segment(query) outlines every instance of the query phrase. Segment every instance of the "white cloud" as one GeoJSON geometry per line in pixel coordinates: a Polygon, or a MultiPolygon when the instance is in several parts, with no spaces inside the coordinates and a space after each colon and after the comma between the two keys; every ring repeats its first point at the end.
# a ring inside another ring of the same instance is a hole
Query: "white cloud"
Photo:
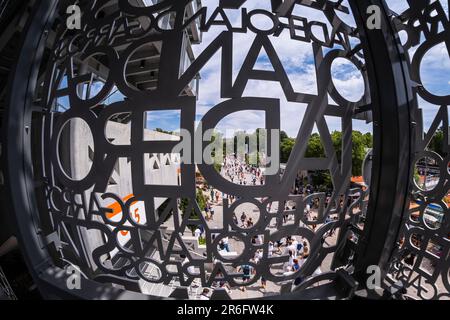
{"type": "MultiPolygon", "coordinates": [[[[284,30],[280,37],[269,37],[281,61],[296,92],[317,94],[317,86],[313,52],[311,44],[298,41],[291,40],[288,30],[284,30]]],[[[279,83],[267,81],[249,81],[243,96],[279,98],[281,106],[281,128],[291,136],[296,137],[306,108],[304,104],[288,103],[279,83]]],[[[201,71],[200,93],[197,116],[202,116],[215,105],[223,101],[220,95],[220,80],[221,52],[218,52],[201,71]]],[[[364,90],[360,72],[356,72],[336,76],[335,85],[342,91],[342,95],[358,101],[361,96],[360,92],[364,90]]],[[[235,34],[233,41],[233,79],[235,79],[252,44],[255,36],[249,32],[248,34],[235,34]]],[[[242,129],[249,129],[253,125],[258,127],[264,124],[264,116],[259,112],[241,112],[227,118],[222,125],[242,129]]],[[[194,47],[194,51],[197,56],[225,29],[222,27],[212,26],[209,32],[204,33],[202,43],[194,47]]],[[[307,17],[311,21],[320,21],[329,24],[326,18],[322,12],[301,6],[297,6],[294,14],[307,17]]],[[[245,6],[250,9],[265,6],[270,10],[270,1],[248,1],[245,6]]],[[[226,10],[233,25],[240,26],[240,15],[234,10],[226,10]]],[[[217,0],[208,1],[207,5],[213,7],[218,4],[217,0]]],[[[367,131],[367,126],[361,126],[362,130],[367,131]]],[[[341,62],[337,61],[336,65],[339,69],[341,62]]],[[[213,10],[208,10],[209,17],[213,10]]]]}

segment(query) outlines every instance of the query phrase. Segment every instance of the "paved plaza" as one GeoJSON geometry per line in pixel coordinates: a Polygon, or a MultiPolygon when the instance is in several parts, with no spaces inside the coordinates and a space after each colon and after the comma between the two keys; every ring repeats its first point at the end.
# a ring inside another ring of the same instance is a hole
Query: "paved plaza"
{"type": "MultiPolygon", "coordinates": [[[[268,280],[265,289],[260,280],[254,284],[246,287],[244,291],[241,287],[230,288],[227,284],[223,285],[232,299],[242,299],[257,298],[274,295],[279,295],[281,287],[281,283],[275,283],[268,280]]],[[[223,196],[227,197],[229,201],[233,201],[221,192],[214,189],[206,188],[204,191],[204,196],[208,201],[210,208],[207,213],[203,212],[205,216],[209,229],[223,229],[223,196]],[[212,210],[214,212],[213,217],[208,212],[212,210]]],[[[248,221],[252,221],[256,225],[261,217],[259,210],[254,204],[248,203],[243,203],[235,209],[238,226],[244,229],[248,227],[247,225],[248,221]],[[245,215],[245,220],[241,220],[243,212],[245,215]]],[[[238,180],[241,184],[251,185],[255,183],[260,185],[260,176],[255,181],[255,174],[246,170],[247,167],[241,162],[237,161],[235,165],[237,171],[242,171],[238,178],[234,179],[227,174],[226,168],[222,168],[221,175],[231,181],[233,179],[235,184],[238,180]]],[[[228,252],[225,250],[219,251],[225,255],[230,255],[234,257],[241,255],[245,249],[245,245],[236,238],[228,238],[228,252]]],[[[293,274],[293,271],[287,271],[290,267],[288,262],[284,264],[278,264],[271,267],[272,273],[280,276],[287,273],[293,274]]],[[[317,272],[322,272],[330,270],[332,255],[330,254],[324,260],[317,272]]],[[[273,251],[273,255],[286,255],[288,250],[285,244],[278,249],[275,243],[273,251]]],[[[270,222],[268,230],[271,234],[277,231],[277,223],[275,218],[270,222]]],[[[191,287],[190,292],[194,292],[192,298],[199,298],[202,290],[197,284],[193,291],[191,287]]],[[[324,245],[335,243],[337,239],[337,231],[332,236],[327,238],[324,245]]],[[[278,202],[273,202],[269,209],[272,214],[278,211],[278,202]]],[[[293,224],[293,214],[286,218],[285,225],[293,224]]],[[[302,244],[305,239],[298,236],[293,238],[302,244]]],[[[301,259],[301,254],[295,257],[299,260],[302,265],[306,259],[301,259]]],[[[291,208],[296,204],[289,202],[286,205],[291,208]]],[[[315,209],[311,209],[311,215],[316,214],[315,209]]],[[[165,224],[169,225],[173,222],[170,220],[165,224]]],[[[207,288],[212,292],[215,288],[207,288]]],[[[312,227],[301,225],[310,229],[312,227]]],[[[309,250],[310,244],[306,243],[309,250]]],[[[262,237],[259,241],[265,241],[262,237]]],[[[281,239],[285,242],[287,239],[281,239]]],[[[203,187],[199,184],[198,187],[203,187]]]]}

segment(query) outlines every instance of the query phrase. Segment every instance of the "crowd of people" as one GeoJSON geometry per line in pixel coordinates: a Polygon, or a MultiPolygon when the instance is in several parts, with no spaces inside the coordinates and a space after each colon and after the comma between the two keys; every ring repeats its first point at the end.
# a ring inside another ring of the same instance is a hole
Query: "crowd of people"
{"type": "MultiPolygon", "coordinates": [[[[272,272],[280,277],[293,275],[299,272],[307,260],[310,254],[310,246],[307,240],[299,236],[288,236],[274,242],[268,241],[268,258],[275,256],[285,257],[286,262],[272,265],[272,272]]],[[[247,164],[241,160],[232,156],[225,158],[220,173],[231,182],[241,185],[263,185],[265,180],[261,169],[247,164]]],[[[254,266],[259,264],[264,258],[264,249],[258,248],[248,263],[239,266],[233,270],[241,275],[239,279],[241,285],[240,289],[246,292],[246,285],[257,274],[254,266]]],[[[208,199],[205,210],[207,220],[214,221],[214,207],[219,206],[226,198],[230,205],[239,198],[222,193],[211,187],[205,186],[203,190],[208,199]]],[[[233,223],[241,229],[252,229],[258,221],[248,208],[233,212],[233,223]]],[[[223,257],[237,255],[241,249],[239,245],[240,239],[229,237],[222,237],[218,243],[218,252],[223,257]]],[[[304,214],[307,221],[317,221],[317,211],[321,205],[319,198],[312,198],[305,203],[304,214]]],[[[296,180],[293,193],[306,196],[317,192],[312,186],[304,183],[305,179],[299,174],[296,180]]],[[[200,299],[209,299],[212,290],[225,290],[231,294],[231,288],[225,280],[220,280],[220,275],[211,287],[203,290],[200,299]]],[[[283,206],[286,213],[283,218],[285,223],[288,219],[288,212],[295,212],[296,208],[295,203],[281,202],[277,206],[283,206]]],[[[257,247],[265,244],[262,234],[251,238],[251,243],[257,247]]],[[[203,228],[199,227],[193,232],[197,238],[202,238],[204,234],[203,228]]],[[[264,292],[267,287],[267,279],[260,277],[260,287],[264,292]]],[[[299,275],[294,282],[297,286],[304,280],[299,275]]],[[[325,205],[327,206],[331,198],[331,192],[326,195],[325,205]]],[[[273,203],[268,202],[267,210],[271,213],[273,203]]],[[[317,226],[312,223],[309,227],[315,230],[317,226]]],[[[333,236],[333,229],[325,237],[333,236]]],[[[328,217],[325,223],[331,222],[332,218],[328,217]]],[[[216,235],[212,235],[212,242],[216,240],[216,235]]],[[[321,273],[320,267],[314,274],[321,273]]]]}
{"type": "Polygon", "coordinates": [[[247,214],[243,211],[239,219],[234,211],[233,216],[232,218],[235,225],[243,229],[249,229],[254,227],[255,223],[252,217],[247,216],[247,214]]]}
{"type": "Polygon", "coordinates": [[[228,179],[232,182],[241,185],[251,185],[255,186],[259,184],[260,185],[264,185],[265,179],[262,171],[259,167],[245,163],[234,156],[229,156],[224,159],[222,170],[222,174],[228,179]]]}
{"type": "MultiPolygon", "coordinates": [[[[278,276],[289,276],[298,272],[306,261],[310,253],[309,243],[301,237],[289,236],[275,242],[269,241],[268,246],[268,256],[272,257],[275,255],[287,257],[287,261],[281,265],[275,265],[274,270],[278,276]]],[[[264,254],[262,249],[257,249],[254,256],[247,264],[243,264],[235,268],[235,272],[240,273],[240,279],[238,281],[241,285],[240,290],[246,292],[246,284],[251,281],[256,274],[254,266],[259,264],[262,259],[264,254]]],[[[199,298],[202,300],[209,300],[211,291],[220,290],[224,290],[228,293],[232,293],[230,285],[222,278],[220,272],[217,276],[218,280],[213,282],[211,288],[205,288],[199,298]]],[[[220,250],[224,252],[230,252],[229,239],[225,236],[219,243],[220,250]]],[[[252,244],[259,245],[263,244],[263,240],[262,236],[256,236],[252,238],[252,244]]],[[[260,288],[265,292],[267,288],[267,281],[264,276],[260,278],[260,288]]],[[[294,282],[298,286],[304,279],[299,276],[294,282]]],[[[314,274],[317,274],[321,272],[319,267],[314,274]]]]}

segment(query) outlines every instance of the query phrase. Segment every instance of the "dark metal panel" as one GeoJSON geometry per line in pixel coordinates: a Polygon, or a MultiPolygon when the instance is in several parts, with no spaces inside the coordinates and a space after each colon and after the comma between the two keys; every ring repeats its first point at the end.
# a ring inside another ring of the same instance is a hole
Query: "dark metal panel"
{"type": "MultiPolygon", "coordinates": [[[[151,110],[181,110],[182,127],[194,134],[195,98],[178,96],[218,50],[222,50],[222,70],[221,97],[228,100],[214,107],[204,118],[206,128],[212,128],[224,117],[234,111],[255,109],[265,111],[268,116],[266,123],[267,128],[279,128],[279,99],[243,97],[245,87],[250,80],[275,81],[281,83],[287,101],[307,104],[306,115],[296,141],[306,141],[316,123],[328,157],[321,159],[304,159],[306,143],[296,145],[282,181],[275,176],[268,180],[268,185],[260,188],[233,186],[219,177],[211,166],[203,165],[199,168],[212,185],[223,191],[243,197],[234,206],[224,202],[223,209],[231,214],[238,203],[256,203],[263,219],[250,230],[240,230],[225,219],[223,230],[206,229],[209,245],[205,259],[192,259],[204,277],[206,260],[218,255],[217,246],[222,236],[236,236],[252,249],[232,261],[235,267],[249,261],[254,251],[248,238],[263,233],[266,241],[297,234],[305,237],[311,244],[312,252],[300,275],[310,276],[321,263],[326,255],[338,249],[345,239],[347,230],[342,230],[337,245],[325,249],[321,242],[328,231],[337,228],[345,229],[363,214],[365,193],[360,191],[360,199],[349,205],[345,204],[353,190],[349,190],[351,150],[351,120],[355,112],[372,109],[375,126],[375,140],[370,201],[365,228],[357,246],[356,276],[364,283],[368,265],[379,265],[386,272],[398,235],[401,220],[407,206],[414,137],[411,131],[411,109],[415,103],[406,62],[391,24],[388,11],[384,6],[382,30],[368,30],[366,8],[372,4],[383,6],[382,0],[354,1],[352,5],[359,26],[355,31],[337,19],[335,11],[344,9],[332,2],[320,1],[301,4],[317,9],[322,9],[334,27],[346,36],[359,34],[362,46],[354,48],[343,40],[342,49],[324,50],[330,46],[317,40],[312,41],[318,81],[318,94],[295,92],[266,32],[252,29],[257,35],[234,84],[232,78],[233,31],[224,31],[180,77],[181,20],[175,19],[175,31],[154,34],[125,40],[129,47],[119,53],[113,45],[99,46],[88,44],[79,50],[83,60],[99,50],[104,53],[111,69],[103,89],[92,99],[81,99],[78,94],[80,84],[92,81],[92,76],[75,74],[71,55],[63,65],[69,73],[68,89],[59,90],[59,94],[69,94],[72,109],[57,117],[48,112],[43,135],[43,157],[47,157],[45,171],[50,192],[60,190],[63,198],[92,188],[101,194],[105,190],[116,160],[121,156],[133,161],[133,189],[136,196],[124,203],[117,195],[105,194],[101,196],[117,199],[124,213],[133,201],[143,200],[148,208],[148,225],[142,227],[125,215],[119,223],[107,221],[106,214],[87,210],[85,219],[59,209],[50,202],[50,215],[55,221],[55,235],[62,235],[81,261],[90,253],[105,275],[95,277],[97,281],[134,286],[136,278],[144,278],[140,263],[151,262],[164,267],[169,263],[170,253],[192,255],[186,246],[175,249],[174,242],[183,242],[177,234],[185,231],[188,224],[206,225],[202,215],[195,221],[188,215],[176,222],[177,232],[168,239],[164,239],[160,228],[162,222],[154,217],[152,200],[156,196],[167,196],[173,198],[162,216],[170,215],[170,209],[177,210],[177,199],[183,197],[191,198],[188,211],[200,211],[195,199],[194,169],[187,165],[181,188],[145,186],[142,155],[149,150],[162,153],[170,151],[174,144],[159,142],[143,142],[142,128],[134,126],[131,133],[132,146],[111,147],[104,137],[104,126],[110,116],[117,112],[129,112],[133,122],[143,123],[143,112],[151,110]],[[82,117],[93,133],[97,149],[93,160],[94,168],[86,178],[79,182],[68,179],[61,170],[58,155],[58,132],[68,119],[82,117]],[[148,42],[162,42],[162,47],[159,77],[152,90],[135,90],[124,77],[127,61],[139,47],[148,42]],[[335,189],[329,203],[339,202],[341,196],[345,198],[343,206],[324,205],[324,194],[316,194],[302,200],[288,194],[298,169],[328,169],[331,173],[335,189]],[[342,97],[332,83],[330,72],[331,65],[338,57],[350,59],[363,72],[367,90],[360,102],[351,103],[342,97]],[[118,271],[102,264],[101,256],[120,246],[115,238],[119,230],[111,231],[110,226],[119,227],[131,233],[135,253],[121,249],[121,254],[132,261],[138,276],[128,277],[125,266],[118,271]],[[343,126],[343,156],[339,163],[324,116],[330,113],[340,116],[343,126]],[[296,226],[283,226],[284,207],[274,214],[265,208],[272,201],[296,200],[298,207],[294,212],[296,226]],[[104,234],[106,244],[87,254],[82,242],[84,234],[78,230],[92,229],[104,234]],[[117,103],[93,113],[111,92],[115,84],[127,97],[126,101],[117,103]],[[303,213],[305,201],[320,197],[319,215],[315,221],[308,220],[303,213]],[[261,48],[267,52],[274,71],[255,70],[255,64],[261,48]],[[158,240],[161,263],[147,257],[148,245],[158,240]],[[271,219],[277,219],[277,233],[265,233],[271,219]],[[338,221],[324,225],[326,218],[333,212],[339,215],[338,221]],[[362,209],[350,219],[345,218],[358,203],[362,209]],[[315,233],[307,227],[316,224],[324,224],[315,233]],[[328,94],[340,105],[329,106],[328,94]],[[364,65],[358,58],[362,47],[365,60],[364,65]],[[221,235],[214,241],[210,238],[213,231],[221,235]],[[145,233],[151,233],[149,243],[143,240],[145,233]],[[98,220],[92,219],[93,214],[98,215],[98,220]],[[258,197],[268,197],[263,202],[258,197]]],[[[31,105],[43,48],[39,44],[45,37],[42,32],[48,18],[53,17],[56,1],[38,4],[24,44],[24,52],[34,52],[33,56],[21,59],[14,79],[10,100],[18,108],[10,108],[6,160],[9,166],[7,180],[13,208],[19,225],[20,240],[29,254],[28,261],[44,291],[62,297],[66,294],[64,287],[64,271],[46,267],[52,265],[40,235],[37,206],[34,198],[30,133],[31,119],[29,109],[31,105]],[[57,275],[61,277],[57,282],[52,278],[57,275]]],[[[132,15],[151,15],[160,10],[170,8],[181,10],[185,2],[166,1],[153,8],[136,8],[127,1],[119,1],[120,10],[132,15]]],[[[53,66],[49,66],[45,107],[57,94],[53,66]]],[[[269,265],[283,260],[276,258],[256,266],[259,275],[278,280],[270,274],[269,265]]],[[[97,285],[89,281],[85,292],[76,293],[73,297],[97,297],[91,293],[97,285]]],[[[285,1],[278,15],[290,15],[295,1],[285,1]]],[[[87,22],[98,27],[94,9],[87,22]]],[[[235,285],[236,274],[226,274],[225,280],[235,285]]],[[[167,274],[157,282],[166,282],[174,275],[167,274]]],[[[222,267],[220,262],[211,274],[217,275],[222,267]]],[[[282,1],[271,1],[274,7],[280,5],[282,1]]],[[[295,274],[282,279],[291,280],[299,275],[295,274]]],[[[119,290],[114,290],[113,298],[120,296],[119,290]]],[[[61,38],[71,36],[61,32],[61,38]]],[[[205,284],[212,284],[213,276],[205,284]]],[[[211,27],[203,24],[204,31],[211,27]]],[[[70,204],[77,204],[73,197],[70,204]]],[[[186,274],[186,270],[177,265],[186,274]]]]}
{"type": "Polygon", "coordinates": [[[371,90],[374,124],[374,152],[371,185],[371,200],[368,208],[366,224],[358,250],[358,259],[355,265],[357,277],[363,284],[368,276],[367,268],[372,265],[379,265],[385,274],[388,267],[388,262],[393,252],[403,214],[408,205],[410,166],[413,156],[412,146],[414,137],[412,133],[411,124],[413,119],[410,113],[415,102],[411,89],[409,71],[403,50],[392,27],[387,9],[382,0],[362,1],[351,1],[352,8],[357,22],[366,60],[367,71],[372,85],[371,90]],[[375,5],[382,9],[381,29],[369,29],[367,23],[369,16],[368,9],[370,5],[375,5]]]}
{"type": "Polygon", "coordinates": [[[8,91],[9,95],[8,106],[14,106],[7,109],[6,117],[8,126],[4,126],[3,134],[5,142],[3,160],[6,165],[5,180],[8,186],[6,191],[9,202],[8,210],[17,223],[17,236],[20,245],[26,254],[24,256],[33,277],[38,284],[40,271],[51,264],[48,253],[45,249],[36,222],[39,216],[37,206],[33,197],[34,191],[33,175],[29,164],[32,162],[30,141],[29,136],[31,132],[31,119],[27,110],[32,101],[33,88],[36,84],[38,73],[37,67],[43,54],[44,47],[40,45],[45,39],[44,31],[46,24],[56,7],[57,1],[42,1],[34,8],[33,19],[29,20],[27,32],[24,36],[21,55],[27,55],[27,59],[20,58],[15,70],[14,77],[10,83],[8,91]],[[26,70],[30,72],[17,72],[17,70],[26,70]],[[11,136],[11,132],[16,133],[11,136]]]}

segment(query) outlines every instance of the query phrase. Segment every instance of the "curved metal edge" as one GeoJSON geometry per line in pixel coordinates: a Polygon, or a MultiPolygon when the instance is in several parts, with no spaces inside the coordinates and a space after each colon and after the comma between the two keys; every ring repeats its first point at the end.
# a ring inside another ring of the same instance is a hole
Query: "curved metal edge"
{"type": "Polygon", "coordinates": [[[47,263],[48,256],[42,249],[40,245],[41,241],[36,233],[33,221],[36,216],[37,207],[33,203],[34,188],[31,168],[29,164],[31,160],[31,152],[27,147],[30,143],[30,113],[26,111],[30,105],[32,92],[31,86],[36,84],[38,69],[32,65],[43,55],[43,48],[37,50],[42,40],[44,27],[51,10],[50,2],[44,1],[34,7],[31,16],[40,19],[31,18],[25,29],[21,53],[10,79],[8,90],[8,100],[3,134],[5,143],[3,159],[5,166],[5,183],[7,196],[10,200],[8,207],[12,220],[16,222],[16,231],[20,246],[27,253],[24,257],[27,263],[33,278],[36,278],[37,270],[47,263]]]}
{"type": "Polygon", "coordinates": [[[384,0],[350,0],[351,5],[359,30],[366,61],[367,69],[371,84],[371,91],[374,120],[374,152],[372,174],[372,184],[365,228],[358,247],[357,260],[355,264],[355,277],[360,284],[365,285],[368,277],[367,270],[369,266],[376,265],[380,267],[383,277],[387,273],[388,265],[394,251],[403,215],[408,207],[408,195],[411,188],[410,184],[411,162],[414,156],[413,151],[414,140],[413,127],[413,106],[417,104],[410,83],[409,70],[404,51],[392,26],[384,0]],[[371,30],[367,27],[368,9],[372,4],[381,8],[382,28],[371,30]]]}
{"type": "MultiPolygon", "coordinates": [[[[380,151],[375,156],[374,161],[372,199],[369,208],[366,230],[361,241],[361,249],[357,263],[359,274],[364,277],[367,265],[378,264],[385,270],[394,246],[403,210],[407,203],[406,198],[408,191],[411,149],[410,118],[409,109],[412,93],[408,90],[407,69],[400,60],[400,52],[391,29],[387,32],[365,30],[366,36],[362,34],[368,64],[369,74],[375,81],[377,91],[372,88],[372,97],[374,102],[375,128],[375,148],[380,151]],[[379,241],[380,238],[386,238],[385,242],[379,241]],[[369,51],[376,46],[376,51],[369,51]],[[394,70],[401,67],[400,72],[394,70]],[[384,92],[381,96],[376,92],[384,92]],[[396,190],[402,190],[398,195],[396,190]],[[404,132],[410,133],[402,136],[404,132]]],[[[34,13],[23,42],[23,52],[16,67],[10,89],[9,105],[15,108],[8,108],[4,135],[6,139],[4,160],[7,168],[5,176],[11,201],[10,210],[17,222],[18,236],[22,248],[26,253],[25,258],[31,273],[45,298],[90,299],[152,299],[147,296],[122,290],[83,279],[81,291],[67,289],[68,276],[64,270],[54,267],[48,254],[33,224],[33,218],[38,216],[34,196],[34,184],[32,176],[30,137],[31,92],[37,81],[38,66],[43,54],[44,47],[40,45],[45,38],[43,31],[57,4],[57,0],[39,2],[34,13]],[[29,53],[34,53],[30,59],[29,53]]],[[[370,4],[381,4],[381,1],[353,1],[350,2],[355,13],[355,18],[360,20],[360,25],[365,25],[362,13],[370,4]]],[[[386,14],[383,21],[389,21],[386,14]]]]}
{"type": "Polygon", "coordinates": [[[16,234],[28,268],[43,297],[47,299],[119,299],[142,300],[151,298],[142,294],[123,290],[82,278],[81,283],[81,290],[69,290],[67,285],[71,279],[70,274],[54,265],[40,235],[40,231],[35,223],[38,219],[38,208],[35,196],[35,183],[33,179],[33,174],[31,150],[31,117],[33,106],[32,98],[45,48],[44,44],[47,36],[46,30],[58,4],[58,0],[38,1],[33,10],[22,40],[22,51],[10,79],[8,101],[3,132],[2,132],[5,143],[2,161],[5,165],[5,183],[7,196],[10,200],[7,208],[12,220],[16,222],[16,234]]]}
{"type": "MultiPolygon", "coordinates": [[[[174,298],[167,298],[153,297],[104,284],[82,277],[80,281],[80,289],[69,290],[68,284],[73,280],[70,273],[54,265],[35,222],[38,221],[39,214],[35,196],[35,183],[33,179],[33,174],[31,148],[31,115],[33,107],[33,93],[37,83],[38,74],[44,53],[47,30],[54,15],[58,4],[58,0],[41,1],[34,7],[32,16],[26,28],[26,33],[22,41],[22,53],[12,74],[9,89],[8,105],[15,108],[8,108],[6,116],[7,122],[3,134],[6,142],[4,155],[2,160],[6,165],[5,182],[9,187],[7,191],[10,201],[8,210],[17,227],[17,235],[29,270],[42,295],[46,299],[60,299],[77,300],[81,299],[104,300],[108,299],[121,300],[174,300],[174,298]]],[[[276,299],[302,299],[302,295],[297,292],[282,297],[277,295],[276,299]]]]}

